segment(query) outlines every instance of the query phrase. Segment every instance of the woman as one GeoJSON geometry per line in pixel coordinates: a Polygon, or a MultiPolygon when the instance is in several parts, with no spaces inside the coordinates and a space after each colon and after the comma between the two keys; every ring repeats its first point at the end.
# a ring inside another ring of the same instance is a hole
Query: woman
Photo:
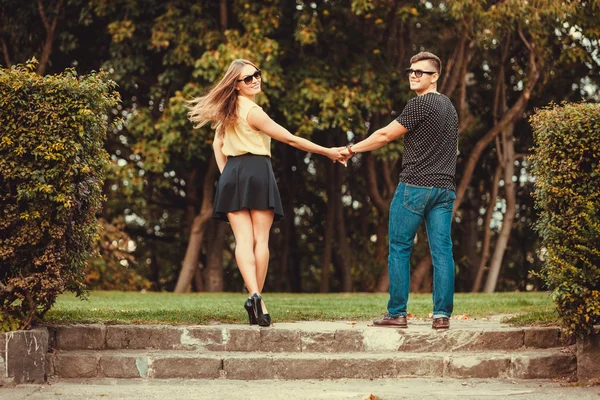
{"type": "Polygon", "coordinates": [[[270,142],[272,138],[305,151],[324,155],[334,161],[343,161],[340,150],[326,148],[294,135],[271,119],[254,101],[256,95],[261,92],[261,72],[255,64],[243,59],[238,59],[232,62],[224,76],[208,94],[191,101],[190,119],[198,129],[212,120],[216,129],[213,148],[217,164],[221,174],[215,194],[213,218],[229,221],[235,237],[235,258],[250,296],[244,304],[251,325],[270,326],[271,320],[261,295],[267,273],[269,257],[268,241],[272,222],[283,217],[282,205],[271,162],[270,142]]]}

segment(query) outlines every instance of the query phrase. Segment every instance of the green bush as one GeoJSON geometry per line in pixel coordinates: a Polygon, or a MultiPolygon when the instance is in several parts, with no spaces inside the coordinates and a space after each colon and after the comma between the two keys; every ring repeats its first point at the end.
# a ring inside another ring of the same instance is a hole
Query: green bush
{"type": "Polygon", "coordinates": [[[34,60],[26,65],[0,70],[0,312],[0,331],[28,329],[49,310],[60,293],[69,290],[81,295],[85,293],[83,272],[97,239],[96,213],[101,209],[104,169],[110,159],[103,146],[108,126],[107,112],[119,103],[119,96],[114,90],[116,84],[108,79],[104,72],[81,76],[69,68],[62,74],[42,77],[34,73],[36,65],[34,60]]]}
{"type": "Polygon", "coordinates": [[[540,215],[536,228],[542,239],[545,261],[541,274],[547,285],[553,292],[553,297],[567,332],[579,336],[590,335],[594,325],[600,322],[600,104],[567,104],[559,105],[552,104],[531,117],[535,143],[533,161],[533,173],[536,177],[535,203],[540,215]]]}

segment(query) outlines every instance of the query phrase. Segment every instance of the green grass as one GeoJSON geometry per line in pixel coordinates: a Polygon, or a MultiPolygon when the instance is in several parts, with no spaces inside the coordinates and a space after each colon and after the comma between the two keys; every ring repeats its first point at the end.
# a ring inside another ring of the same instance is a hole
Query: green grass
{"type": "MultiPolygon", "coordinates": [[[[244,323],[248,320],[243,306],[246,296],[238,293],[194,293],[190,294],[94,291],[90,293],[88,300],[82,300],[71,294],[60,295],[54,307],[45,315],[48,322],[69,323],[198,324],[205,324],[213,322],[228,323],[244,323]]],[[[327,321],[346,320],[365,321],[381,315],[386,311],[388,294],[358,293],[314,294],[265,293],[264,299],[273,318],[278,322],[308,321],[315,320],[327,321]]],[[[510,323],[519,325],[546,324],[557,323],[558,319],[548,292],[531,293],[456,294],[454,315],[467,314],[470,319],[489,317],[493,315],[520,315],[510,323]]],[[[410,294],[408,312],[419,318],[427,318],[432,309],[431,294],[410,294]]]]}

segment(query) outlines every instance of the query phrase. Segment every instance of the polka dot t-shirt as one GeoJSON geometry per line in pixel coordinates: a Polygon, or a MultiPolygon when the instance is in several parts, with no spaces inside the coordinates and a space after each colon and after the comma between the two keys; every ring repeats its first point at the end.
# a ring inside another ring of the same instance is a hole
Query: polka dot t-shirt
{"type": "Polygon", "coordinates": [[[409,184],[426,187],[436,187],[456,190],[455,178],[457,157],[458,123],[458,115],[453,105],[447,96],[437,93],[430,93],[411,99],[408,103],[396,121],[409,130],[404,137],[404,151],[400,176],[400,181],[409,184]]]}

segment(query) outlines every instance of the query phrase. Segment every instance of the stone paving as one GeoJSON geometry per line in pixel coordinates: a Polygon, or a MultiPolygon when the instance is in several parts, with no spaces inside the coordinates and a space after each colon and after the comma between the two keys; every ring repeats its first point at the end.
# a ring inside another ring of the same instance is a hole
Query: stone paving
{"type": "Polygon", "coordinates": [[[127,325],[66,325],[49,327],[49,343],[53,352],[47,356],[47,374],[58,378],[229,379],[372,379],[406,377],[494,378],[517,379],[557,378],[573,376],[577,368],[577,359],[557,327],[514,328],[495,321],[453,320],[449,331],[433,331],[429,321],[412,320],[408,329],[374,328],[367,322],[316,322],[280,323],[268,328],[224,324],[203,326],[127,325]]]}
{"type": "Polygon", "coordinates": [[[63,380],[43,385],[20,385],[16,387],[0,388],[0,398],[8,400],[50,400],[113,399],[176,400],[180,399],[243,400],[251,399],[280,400],[299,400],[304,399],[343,400],[459,399],[570,400],[600,400],[600,387],[579,387],[550,380],[513,380],[413,378],[412,379],[338,380],[260,380],[256,381],[226,380],[133,380],[117,379],[63,380]]]}

